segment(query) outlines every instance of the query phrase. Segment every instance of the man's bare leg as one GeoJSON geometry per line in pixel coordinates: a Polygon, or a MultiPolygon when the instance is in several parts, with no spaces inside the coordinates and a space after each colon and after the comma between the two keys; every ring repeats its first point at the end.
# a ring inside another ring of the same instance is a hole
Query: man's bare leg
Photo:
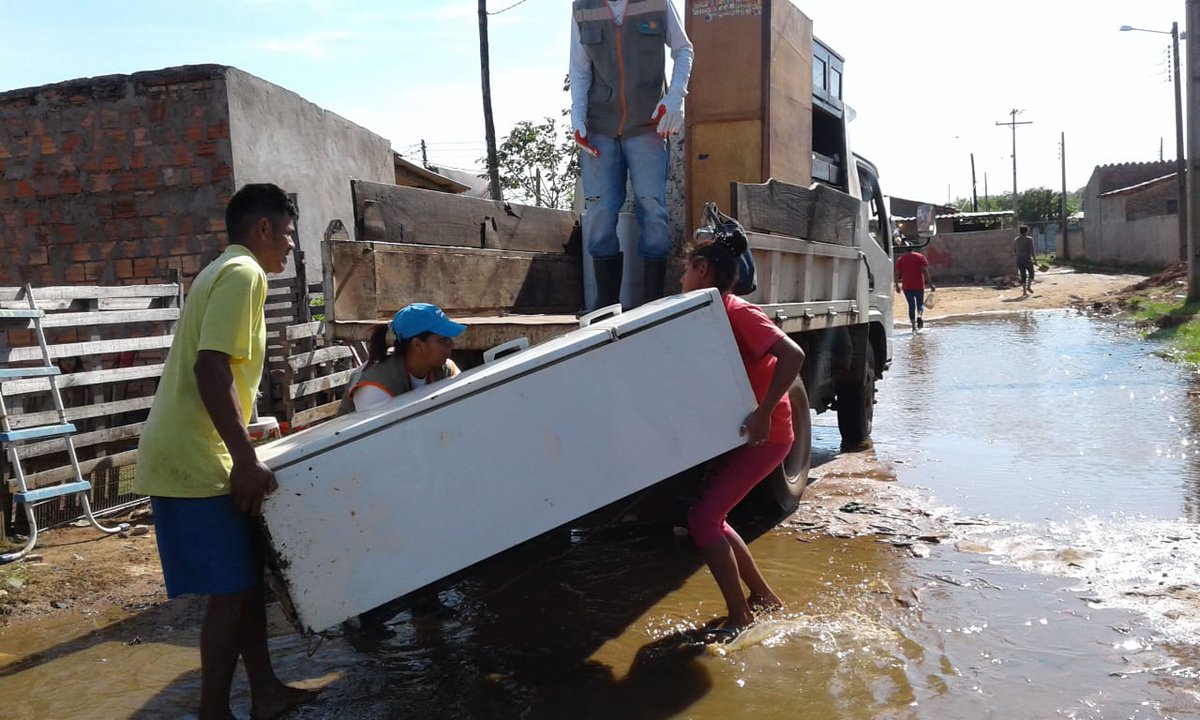
{"type": "Polygon", "coordinates": [[[309,700],[315,695],[314,691],[290,687],[279,680],[273,668],[268,650],[265,600],[263,588],[261,583],[248,593],[248,604],[242,616],[240,654],[245,665],[251,692],[251,719],[279,718],[292,708],[309,700]]]}
{"type": "Polygon", "coordinates": [[[775,593],[762,574],[744,541],[737,532],[730,527],[726,527],[725,534],[735,558],[739,575],[750,591],[747,603],[750,608],[771,610],[781,608],[783,604],[781,599],[775,593]]]}
{"type": "Polygon", "coordinates": [[[200,638],[201,666],[201,700],[199,720],[230,720],[233,716],[229,707],[229,700],[232,680],[240,652],[243,617],[249,592],[209,595],[200,638]]]}

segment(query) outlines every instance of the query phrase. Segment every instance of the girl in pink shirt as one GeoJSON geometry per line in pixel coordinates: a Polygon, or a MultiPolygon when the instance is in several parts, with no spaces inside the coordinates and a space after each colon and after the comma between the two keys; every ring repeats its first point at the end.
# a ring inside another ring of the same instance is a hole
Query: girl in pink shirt
{"type": "Polygon", "coordinates": [[[741,536],[725,521],[729,511],[787,457],[794,439],[787,392],[803,365],[805,353],[756,306],[730,293],[737,275],[737,258],[748,248],[745,234],[738,230],[716,232],[715,239],[695,244],[688,253],[682,283],[684,291],[715,287],[722,292],[727,314],[758,405],[740,427],[747,443],[715,460],[707,471],[702,496],[688,513],[689,530],[720,589],[729,611],[725,627],[736,630],[753,623],[752,609],[774,609],[783,604],[762,575],[741,536]],[[750,589],[748,597],[743,595],[742,582],[750,589]]]}

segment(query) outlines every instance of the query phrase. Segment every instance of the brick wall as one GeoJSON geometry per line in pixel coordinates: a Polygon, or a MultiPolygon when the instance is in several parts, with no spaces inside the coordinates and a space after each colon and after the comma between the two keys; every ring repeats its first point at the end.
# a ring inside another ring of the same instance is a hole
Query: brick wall
{"type": "Polygon", "coordinates": [[[1015,274],[1015,257],[1011,241],[1018,233],[1010,229],[972,232],[937,234],[923,252],[929,261],[930,274],[935,283],[946,280],[971,280],[978,281],[1015,274]]]}
{"type": "Polygon", "coordinates": [[[108,76],[0,93],[0,284],[125,284],[172,281],[179,270],[187,281],[224,245],[223,209],[234,188],[224,71],[222,66],[192,66],[123,76],[108,76]]]}

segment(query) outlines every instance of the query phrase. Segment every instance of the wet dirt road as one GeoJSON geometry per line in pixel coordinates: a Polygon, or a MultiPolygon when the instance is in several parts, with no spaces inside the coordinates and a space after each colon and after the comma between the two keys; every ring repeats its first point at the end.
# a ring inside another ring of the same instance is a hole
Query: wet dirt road
{"type": "MultiPolygon", "coordinates": [[[[339,638],[325,641],[311,657],[295,635],[274,640],[282,676],[326,689],[319,703],[293,714],[301,718],[1006,718],[1200,718],[1198,636],[1190,622],[1198,613],[1197,477],[1191,372],[1150,355],[1152,349],[1112,325],[1059,311],[938,323],[920,336],[898,335],[893,370],[881,386],[873,452],[837,457],[833,418],[820,416],[815,431],[820,476],[893,477],[931,497],[920,506],[943,528],[926,542],[902,542],[884,529],[905,521],[894,509],[862,501],[842,517],[869,515],[876,529],[830,536],[804,511],[782,525],[742,524],[753,551],[788,606],[725,646],[707,643],[698,629],[723,612],[720,596],[689,541],[664,525],[620,521],[642,507],[617,506],[586,528],[558,532],[485,563],[440,592],[440,604],[395,619],[396,636],[361,654],[339,638]]],[[[64,619],[0,631],[0,718],[181,717],[194,705],[198,684],[194,616],[161,605],[131,617],[64,619]]],[[[245,687],[238,687],[238,710],[246,716],[245,687]]]]}

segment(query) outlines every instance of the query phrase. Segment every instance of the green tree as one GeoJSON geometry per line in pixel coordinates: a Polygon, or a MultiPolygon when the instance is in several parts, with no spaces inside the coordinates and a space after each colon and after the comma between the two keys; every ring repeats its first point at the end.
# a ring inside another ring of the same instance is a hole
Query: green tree
{"type": "MultiPolygon", "coordinates": [[[[1018,202],[1018,220],[1031,222],[1046,221],[1057,221],[1060,217],[1060,206],[1062,193],[1045,188],[1035,188],[1021,192],[1018,202]]],[[[1080,197],[1075,193],[1067,193],[1066,209],[1068,216],[1079,210],[1080,197]]]]}
{"type": "Polygon", "coordinates": [[[517,123],[503,140],[497,151],[497,157],[502,189],[508,191],[505,195],[523,203],[560,209],[569,209],[573,203],[576,179],[579,173],[578,154],[569,126],[565,128],[553,118],[547,116],[542,123],[524,121],[517,123]]]}

